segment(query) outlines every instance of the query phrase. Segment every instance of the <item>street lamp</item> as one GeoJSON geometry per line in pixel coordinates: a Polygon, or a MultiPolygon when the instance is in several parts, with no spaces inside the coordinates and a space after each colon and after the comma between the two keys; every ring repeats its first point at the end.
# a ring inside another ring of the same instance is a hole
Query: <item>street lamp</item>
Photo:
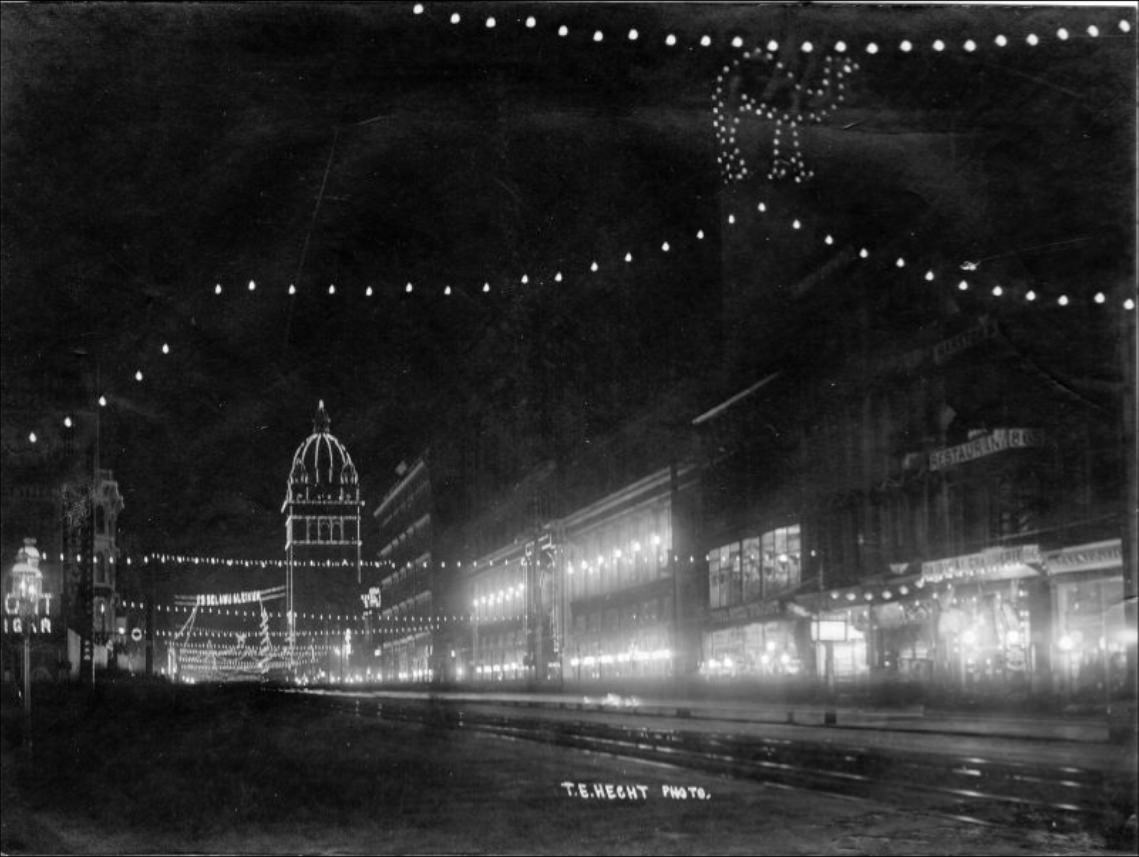
{"type": "Polygon", "coordinates": [[[31,725],[31,659],[30,654],[32,625],[37,614],[43,591],[43,576],[38,566],[41,558],[33,538],[24,538],[24,545],[17,553],[17,561],[11,570],[11,590],[8,598],[14,601],[20,618],[23,641],[23,702],[25,725],[25,739],[30,752],[32,746],[31,725]]]}

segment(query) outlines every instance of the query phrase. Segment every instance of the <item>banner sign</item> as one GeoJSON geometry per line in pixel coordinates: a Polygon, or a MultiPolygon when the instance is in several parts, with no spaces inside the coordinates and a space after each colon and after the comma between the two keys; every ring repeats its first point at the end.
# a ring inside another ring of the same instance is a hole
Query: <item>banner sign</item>
{"type": "Polygon", "coordinates": [[[1014,449],[1044,446],[1046,441],[1044,432],[1035,429],[1019,428],[999,428],[962,444],[931,452],[929,458],[929,469],[933,471],[940,470],[1007,450],[1014,449]]]}
{"type": "Polygon", "coordinates": [[[1022,545],[1008,548],[992,548],[979,553],[926,562],[922,564],[922,582],[936,583],[946,579],[965,577],[988,579],[998,579],[1025,576],[1025,566],[1031,564],[1042,564],[1042,557],[1038,545],[1022,545]]]}
{"type": "Polygon", "coordinates": [[[970,348],[979,343],[996,336],[997,332],[997,326],[994,322],[986,318],[981,320],[979,325],[938,343],[933,347],[933,357],[935,365],[940,365],[946,362],[959,353],[970,348]]]}
{"type": "Polygon", "coordinates": [[[1049,552],[1044,556],[1048,571],[1051,575],[1081,571],[1121,567],[1122,563],[1122,543],[1120,538],[1071,547],[1049,552]]]}

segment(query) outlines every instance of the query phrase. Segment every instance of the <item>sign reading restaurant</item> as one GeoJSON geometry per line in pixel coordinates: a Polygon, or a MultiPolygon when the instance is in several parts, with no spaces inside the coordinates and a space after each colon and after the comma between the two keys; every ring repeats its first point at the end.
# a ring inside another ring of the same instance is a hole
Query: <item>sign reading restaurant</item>
{"type": "Polygon", "coordinates": [[[1045,433],[1039,430],[1024,428],[998,428],[965,443],[931,452],[929,458],[929,469],[933,471],[940,470],[1007,450],[1014,449],[1045,446],[1045,433]]]}

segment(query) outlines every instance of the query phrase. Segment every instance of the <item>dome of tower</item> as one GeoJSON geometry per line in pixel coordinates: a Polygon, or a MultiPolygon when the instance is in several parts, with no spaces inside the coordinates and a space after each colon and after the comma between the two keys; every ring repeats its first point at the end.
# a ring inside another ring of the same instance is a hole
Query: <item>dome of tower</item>
{"type": "Polygon", "coordinates": [[[337,438],[329,432],[330,420],[323,404],[320,400],[313,424],[313,432],[298,447],[293,457],[289,480],[291,486],[321,489],[355,487],[358,483],[358,475],[349,453],[337,438]]]}

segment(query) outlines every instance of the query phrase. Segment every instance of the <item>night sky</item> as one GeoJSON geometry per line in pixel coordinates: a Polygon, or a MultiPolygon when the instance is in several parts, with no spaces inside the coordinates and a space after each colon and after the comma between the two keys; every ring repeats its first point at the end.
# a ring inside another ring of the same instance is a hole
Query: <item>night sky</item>
{"type": "MultiPolygon", "coordinates": [[[[1134,290],[1134,8],[802,8],[794,5],[430,4],[400,4],[110,4],[3,6],[3,478],[55,478],[65,415],[87,426],[99,392],[110,400],[100,419],[102,466],[113,467],[126,501],[122,537],[134,550],[279,557],[284,543],[280,510],[289,463],[321,398],[360,471],[368,518],[395,475],[439,431],[497,433],[523,464],[573,453],[685,384],[710,406],[760,376],[781,354],[778,330],[762,340],[747,366],[724,366],[713,343],[735,324],[726,294],[778,294],[817,272],[837,251],[867,246],[939,271],[938,289],[977,261],[976,290],[1002,283],[1012,301],[1030,289],[1088,305],[1101,290],[1115,313],[1134,290]],[[774,121],[735,111],[742,91],[780,111],[817,109],[821,120],[799,130],[804,173],[797,183],[789,127],[774,161],[774,121]],[[741,122],[728,148],[713,127],[718,74],[759,45],[720,92],[741,122]],[[856,62],[841,93],[803,94],[823,81],[826,60],[856,62]],[[726,174],[735,147],[750,171],[740,180],[726,174]],[[778,162],[791,172],[767,177],[778,162]]],[[[779,329],[811,320],[783,317],[779,329]]]]}

